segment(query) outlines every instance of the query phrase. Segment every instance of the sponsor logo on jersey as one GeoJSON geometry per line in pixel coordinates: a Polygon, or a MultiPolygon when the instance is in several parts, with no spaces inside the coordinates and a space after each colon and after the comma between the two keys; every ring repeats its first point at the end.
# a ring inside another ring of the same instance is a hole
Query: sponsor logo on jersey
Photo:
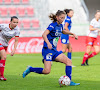
{"type": "MultiPolygon", "coordinates": [[[[55,36],[61,36],[62,33],[58,31],[60,31],[60,30],[57,30],[56,31],[55,36]]],[[[61,30],[61,32],[62,30],[61,28],[61,30]]]]}
{"type": "Polygon", "coordinates": [[[51,24],[49,27],[54,28],[51,24]]]}

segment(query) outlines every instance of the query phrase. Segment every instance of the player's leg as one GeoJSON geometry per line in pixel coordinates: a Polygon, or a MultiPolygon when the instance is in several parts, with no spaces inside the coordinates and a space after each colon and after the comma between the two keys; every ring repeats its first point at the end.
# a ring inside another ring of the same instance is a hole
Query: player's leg
{"type": "Polygon", "coordinates": [[[94,48],[94,52],[91,53],[88,57],[88,59],[95,56],[96,55],[100,52],[100,47],[98,46],[93,46],[94,48]]]}
{"type": "MultiPolygon", "coordinates": [[[[65,72],[66,74],[70,79],[71,81],[72,68],[71,64],[72,66],[72,62],[66,55],[62,54],[59,54],[55,59],[55,61],[60,62],[65,64],[66,66],[65,72]]],[[[80,85],[80,83],[74,83],[72,80],[70,85],[73,85],[71,86],[76,85],[80,85]]]]}
{"type": "Polygon", "coordinates": [[[6,52],[3,48],[0,52],[0,58],[1,56],[0,65],[0,80],[2,80],[6,81],[7,80],[4,76],[4,71],[6,59],[6,52]]]}
{"type": "MultiPolygon", "coordinates": [[[[95,56],[96,55],[100,52],[100,48],[98,39],[96,38],[94,38],[93,44],[94,52],[91,53],[88,57],[88,59],[95,56]]],[[[88,65],[88,60],[86,60],[86,64],[88,65]]]]}
{"type": "Polygon", "coordinates": [[[33,72],[41,74],[49,74],[51,70],[51,61],[48,61],[44,60],[44,69],[39,67],[40,68],[32,67],[30,68],[30,72],[33,72]]]}
{"type": "Polygon", "coordinates": [[[93,46],[94,48],[94,52],[93,52],[87,57],[89,58],[93,57],[99,53],[100,52],[100,48],[98,39],[96,38],[94,38],[93,46]]]}
{"type": "Polygon", "coordinates": [[[61,38],[62,48],[62,52],[65,53],[68,45],[69,43],[69,36],[67,34],[67,36],[63,34],[62,33],[61,38]]]}
{"type": "Polygon", "coordinates": [[[28,66],[27,68],[23,73],[23,78],[31,72],[34,72],[40,74],[49,74],[51,70],[51,61],[45,61],[44,59],[44,69],[40,67],[34,67],[28,66]]]}
{"type": "Polygon", "coordinates": [[[65,55],[63,54],[61,54],[57,56],[55,60],[55,61],[63,63],[66,65],[66,71],[65,69],[66,73],[66,74],[70,79],[71,81],[71,76],[72,68],[71,64],[72,66],[72,61],[65,55]]]}
{"type": "Polygon", "coordinates": [[[67,47],[68,49],[67,57],[70,59],[72,59],[72,47],[70,42],[67,47]]]}
{"type": "Polygon", "coordinates": [[[83,60],[81,66],[85,66],[85,62],[88,60],[88,56],[91,51],[93,44],[93,38],[91,37],[87,37],[86,40],[86,44],[87,48],[86,46],[86,51],[83,57],[83,60]]]}
{"type": "Polygon", "coordinates": [[[98,46],[93,46],[94,48],[94,52],[92,52],[89,56],[88,54],[88,59],[87,58],[86,63],[86,65],[90,65],[88,63],[88,60],[89,59],[92,57],[93,57],[99,53],[100,51],[100,47],[98,46]]]}
{"type": "Polygon", "coordinates": [[[65,53],[67,48],[68,44],[62,44],[62,52],[65,53]]]}
{"type": "Polygon", "coordinates": [[[85,66],[85,63],[88,58],[89,53],[91,52],[92,46],[87,46],[86,49],[86,51],[83,57],[83,60],[81,66],[85,66]]]}

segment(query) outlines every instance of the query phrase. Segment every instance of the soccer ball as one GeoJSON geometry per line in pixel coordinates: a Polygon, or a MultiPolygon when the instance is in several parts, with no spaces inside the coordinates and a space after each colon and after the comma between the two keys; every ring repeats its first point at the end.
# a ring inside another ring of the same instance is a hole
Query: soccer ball
{"type": "Polygon", "coordinates": [[[65,86],[71,85],[70,84],[71,80],[70,79],[68,76],[62,76],[58,79],[60,80],[58,81],[60,86],[66,85],[65,86]]]}

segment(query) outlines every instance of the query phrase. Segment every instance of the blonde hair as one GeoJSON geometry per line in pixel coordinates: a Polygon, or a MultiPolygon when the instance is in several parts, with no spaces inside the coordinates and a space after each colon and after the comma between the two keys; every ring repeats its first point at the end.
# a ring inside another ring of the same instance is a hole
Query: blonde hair
{"type": "Polygon", "coordinates": [[[96,15],[99,11],[100,13],[100,10],[96,10],[96,15]]]}

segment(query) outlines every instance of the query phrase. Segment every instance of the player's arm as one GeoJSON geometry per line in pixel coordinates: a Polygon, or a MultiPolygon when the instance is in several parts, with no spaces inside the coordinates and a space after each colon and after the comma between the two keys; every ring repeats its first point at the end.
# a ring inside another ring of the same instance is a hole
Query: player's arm
{"type": "Polygon", "coordinates": [[[77,38],[78,40],[78,36],[71,32],[66,30],[63,30],[62,33],[65,34],[69,34],[74,36],[76,40],[77,38]]]}
{"type": "Polygon", "coordinates": [[[69,23],[67,22],[66,21],[64,28],[65,29],[61,32],[64,34],[66,34],[75,35],[69,31],[68,27],[69,23]]]}
{"type": "Polygon", "coordinates": [[[64,28],[65,30],[69,31],[68,27],[69,23],[66,22],[64,28]]]}
{"type": "Polygon", "coordinates": [[[89,27],[90,32],[91,31],[98,30],[98,28],[94,28],[91,24],[89,27]]]}
{"type": "Polygon", "coordinates": [[[63,33],[67,34],[66,33],[71,35],[71,37],[75,37],[75,39],[79,39],[77,38],[79,37],[74,34],[73,36],[73,33],[67,33],[70,32],[70,30],[68,28],[69,23],[67,22],[66,21],[64,28],[66,31],[69,31],[65,33],[65,32],[62,33],[65,34],[63,33]]]}
{"type": "Polygon", "coordinates": [[[19,36],[17,37],[16,35],[15,37],[14,48],[11,53],[11,56],[13,56],[17,47],[18,44],[19,36]]]}
{"type": "Polygon", "coordinates": [[[49,49],[52,49],[52,45],[49,41],[47,37],[47,35],[51,32],[48,30],[49,29],[45,30],[43,34],[42,35],[42,36],[44,40],[47,44],[49,49]]]}

